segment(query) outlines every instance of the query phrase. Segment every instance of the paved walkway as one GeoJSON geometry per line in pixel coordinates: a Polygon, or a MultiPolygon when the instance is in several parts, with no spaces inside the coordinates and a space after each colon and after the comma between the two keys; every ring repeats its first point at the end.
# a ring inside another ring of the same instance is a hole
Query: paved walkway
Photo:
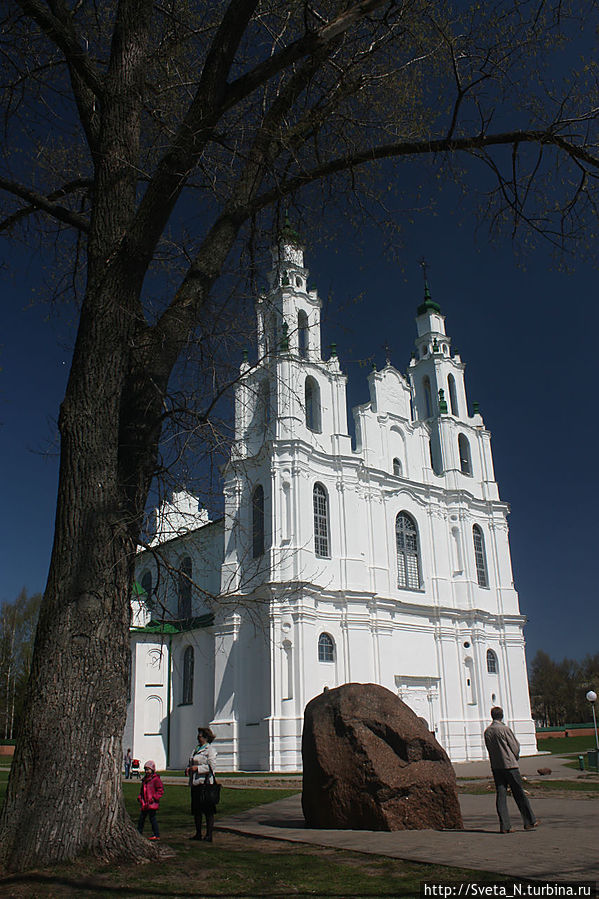
{"type": "MultiPolygon", "coordinates": [[[[460,802],[464,823],[464,831],[411,831],[385,832],[306,829],[302,815],[300,795],[277,801],[236,816],[219,819],[218,826],[223,829],[257,836],[312,844],[388,856],[413,861],[440,864],[545,880],[599,881],[598,826],[598,799],[555,798],[551,796],[533,799],[532,805],[542,825],[532,833],[523,831],[517,808],[510,798],[513,833],[499,835],[494,792],[486,795],[460,795],[460,802]]],[[[535,774],[538,767],[552,767],[552,779],[575,778],[580,773],[567,768],[555,757],[538,757],[522,760],[521,768],[524,774],[535,774]]],[[[488,763],[469,763],[455,766],[458,777],[490,776],[488,763]]]]}

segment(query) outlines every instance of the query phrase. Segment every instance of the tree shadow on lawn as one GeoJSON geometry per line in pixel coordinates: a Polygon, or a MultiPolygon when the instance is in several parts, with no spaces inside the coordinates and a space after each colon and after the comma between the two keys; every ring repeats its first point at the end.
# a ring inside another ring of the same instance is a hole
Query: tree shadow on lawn
{"type": "Polygon", "coordinates": [[[146,897],[164,897],[168,899],[216,899],[224,896],[239,899],[246,897],[325,897],[412,897],[418,894],[421,880],[444,880],[445,869],[387,859],[380,859],[328,848],[299,846],[282,842],[216,832],[215,837],[219,844],[193,844],[189,848],[172,841],[177,857],[158,864],[104,866],[89,859],[85,871],[83,861],[46,872],[35,871],[0,879],[0,893],[12,899],[31,897],[120,896],[135,899],[146,897]]]}
{"type": "MultiPolygon", "coordinates": [[[[260,896],[286,899],[290,896],[356,899],[361,897],[412,897],[419,894],[421,882],[458,883],[467,881],[494,882],[503,879],[495,875],[410,862],[317,846],[265,839],[218,830],[218,817],[214,843],[188,841],[193,830],[187,789],[168,787],[158,815],[163,839],[160,845],[171,855],[157,862],[107,864],[91,857],[82,858],[73,863],[0,878],[0,895],[16,899],[103,896],[177,899],[216,899],[223,896],[241,899],[260,896]]],[[[265,801],[265,791],[223,791],[222,816],[239,813],[265,801]]],[[[124,790],[126,804],[134,822],[138,812],[136,797],[139,785],[130,784],[124,790]]],[[[288,796],[292,791],[272,790],[269,798],[273,800],[288,796]]]]}
{"type": "Polygon", "coordinates": [[[168,846],[177,852],[175,856],[158,863],[103,865],[95,859],[81,859],[71,865],[0,878],[0,893],[10,899],[49,897],[53,899],[93,896],[109,896],[142,899],[147,896],[168,899],[216,899],[224,896],[239,899],[260,897],[312,897],[356,899],[360,897],[412,897],[419,894],[422,881],[455,884],[473,879],[477,882],[495,882],[503,878],[494,875],[364,855],[330,848],[294,844],[216,831],[214,844],[190,842],[184,837],[169,839],[168,846]]]}

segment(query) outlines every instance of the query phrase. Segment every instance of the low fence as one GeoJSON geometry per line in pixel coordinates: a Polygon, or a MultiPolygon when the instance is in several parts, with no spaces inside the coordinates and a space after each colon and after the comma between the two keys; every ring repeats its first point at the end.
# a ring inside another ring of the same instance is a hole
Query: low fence
{"type": "Polygon", "coordinates": [[[566,725],[563,727],[559,727],[537,728],[535,737],[545,739],[570,737],[575,736],[590,736],[596,734],[592,724],[584,724],[582,725],[566,725]]]}

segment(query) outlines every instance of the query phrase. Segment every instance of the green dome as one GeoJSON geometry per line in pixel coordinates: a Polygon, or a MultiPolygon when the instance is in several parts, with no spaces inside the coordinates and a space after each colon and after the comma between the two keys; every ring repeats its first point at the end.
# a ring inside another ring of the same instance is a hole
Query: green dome
{"type": "Polygon", "coordinates": [[[420,315],[431,312],[441,313],[441,307],[432,300],[428,283],[425,282],[424,302],[417,308],[417,314],[420,315]]]}

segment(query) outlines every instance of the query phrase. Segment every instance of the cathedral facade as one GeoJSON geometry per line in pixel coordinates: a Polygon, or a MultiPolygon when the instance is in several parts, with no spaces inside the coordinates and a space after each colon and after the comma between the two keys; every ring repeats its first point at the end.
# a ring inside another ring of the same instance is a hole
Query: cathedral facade
{"type": "Polygon", "coordinates": [[[353,409],[355,440],[349,435],[345,382],[334,344],[326,355],[320,346],[320,297],[308,287],[301,240],[287,227],[273,250],[268,292],[257,299],[257,359],[244,360],[235,393],[235,441],[224,474],[224,516],[213,522],[192,496],[181,492],[157,511],[156,538],[137,560],[137,590],[133,600],[131,697],[124,741],[137,757],[152,757],[159,766],[182,767],[193,747],[197,725],[210,725],[217,735],[219,770],[301,770],[301,734],[305,704],[324,689],[350,682],[374,682],[391,690],[423,717],[453,761],[486,759],[483,736],[491,705],[501,705],[526,754],[537,752],[529,701],[522,616],[513,582],[507,524],[508,506],[500,500],[494,474],[490,436],[476,407],[469,411],[462,360],[451,349],[444,316],[425,285],[424,300],[417,310],[415,350],[406,376],[389,364],[369,374],[370,401],[353,409]]]}

